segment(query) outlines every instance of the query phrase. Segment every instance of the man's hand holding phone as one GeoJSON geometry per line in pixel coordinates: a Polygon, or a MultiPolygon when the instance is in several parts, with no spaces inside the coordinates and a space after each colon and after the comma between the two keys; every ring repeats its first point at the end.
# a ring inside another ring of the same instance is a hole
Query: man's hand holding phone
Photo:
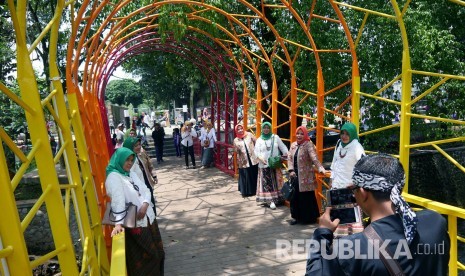
{"type": "Polygon", "coordinates": [[[326,207],[325,211],[321,217],[320,215],[319,222],[319,227],[322,228],[327,228],[334,232],[339,224],[340,221],[337,217],[336,219],[332,221],[330,217],[330,212],[332,208],[330,207],[326,207]]]}

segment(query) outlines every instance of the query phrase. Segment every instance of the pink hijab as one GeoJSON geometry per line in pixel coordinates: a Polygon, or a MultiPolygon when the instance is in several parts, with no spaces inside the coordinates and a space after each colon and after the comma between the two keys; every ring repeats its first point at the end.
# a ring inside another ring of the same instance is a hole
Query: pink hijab
{"type": "Polygon", "coordinates": [[[296,129],[296,136],[299,130],[301,130],[303,132],[304,136],[302,141],[301,142],[297,142],[299,145],[305,142],[306,141],[310,141],[310,139],[308,135],[308,132],[306,128],[307,127],[301,126],[296,129]]]}
{"type": "Polygon", "coordinates": [[[241,136],[238,132],[238,128],[241,127],[243,128],[243,126],[239,124],[235,126],[235,131],[236,137],[240,138],[241,139],[245,137],[247,133],[244,129],[244,131],[242,135],[241,136]]]}

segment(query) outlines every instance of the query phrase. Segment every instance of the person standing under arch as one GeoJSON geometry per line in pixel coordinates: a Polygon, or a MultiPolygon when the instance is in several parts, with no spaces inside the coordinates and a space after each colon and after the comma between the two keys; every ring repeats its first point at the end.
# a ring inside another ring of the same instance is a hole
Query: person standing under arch
{"type": "MultiPolygon", "coordinates": [[[[365,155],[364,149],[358,140],[358,134],[356,126],[352,123],[345,123],[340,130],[340,139],[336,145],[331,166],[331,172],[330,183],[331,189],[342,189],[346,188],[352,184],[352,172],[355,165],[361,157],[365,155]]],[[[335,236],[343,236],[356,233],[363,231],[363,227],[362,223],[349,224],[339,225],[335,232],[335,236]]]]}
{"type": "Polygon", "coordinates": [[[257,191],[258,163],[258,159],[255,154],[255,146],[256,138],[250,133],[245,131],[242,125],[236,125],[235,130],[236,137],[233,143],[235,151],[237,155],[237,165],[239,173],[238,185],[238,189],[243,197],[247,197],[251,196],[256,195],[257,191]]]}
{"type": "Polygon", "coordinates": [[[314,144],[313,144],[308,135],[308,130],[303,126],[301,126],[296,129],[296,142],[292,143],[288,155],[288,170],[291,181],[295,181],[294,184],[295,189],[294,196],[290,202],[291,217],[294,219],[289,223],[292,225],[299,223],[306,224],[311,223],[315,223],[320,214],[315,195],[315,190],[317,187],[313,166],[321,173],[325,173],[325,170],[318,159],[314,144]]]}
{"type": "Polygon", "coordinates": [[[111,237],[125,231],[125,242],[126,264],[128,275],[164,275],[164,266],[165,254],[158,224],[152,208],[150,208],[150,192],[141,180],[130,175],[130,171],[136,157],[134,152],[127,148],[123,147],[117,149],[112,156],[106,169],[106,179],[105,184],[106,190],[111,200],[111,208],[114,212],[116,221],[123,221],[127,203],[131,203],[137,206],[137,215],[136,228],[129,228],[125,229],[122,224],[116,224],[111,233],[111,237]]]}
{"type": "Polygon", "coordinates": [[[273,134],[271,131],[271,124],[265,121],[262,125],[262,131],[261,135],[257,140],[254,151],[259,161],[258,168],[259,168],[257,188],[257,194],[256,201],[267,204],[272,209],[276,209],[276,205],[282,204],[284,200],[281,190],[283,183],[283,176],[280,168],[275,169],[268,166],[268,159],[273,152],[273,157],[280,156],[280,150],[282,155],[287,157],[288,150],[278,135],[273,134]]]}
{"type": "Polygon", "coordinates": [[[154,141],[155,146],[157,163],[159,164],[162,162],[164,162],[163,158],[164,142],[165,132],[163,127],[161,127],[159,123],[155,123],[154,125],[154,129],[152,132],[152,137],[154,141]]]}
{"type": "Polygon", "coordinates": [[[181,143],[183,147],[183,151],[184,151],[186,169],[189,169],[188,157],[190,156],[191,158],[192,165],[194,169],[196,168],[194,152],[193,141],[193,137],[197,137],[197,133],[194,128],[193,130],[192,123],[189,121],[185,121],[184,125],[181,129],[181,143]]]}

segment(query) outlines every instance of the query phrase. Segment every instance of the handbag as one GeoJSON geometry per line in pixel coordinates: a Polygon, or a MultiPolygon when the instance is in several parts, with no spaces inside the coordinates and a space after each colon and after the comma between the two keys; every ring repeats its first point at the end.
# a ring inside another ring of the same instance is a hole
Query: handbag
{"type": "Polygon", "coordinates": [[[290,201],[293,199],[295,192],[294,179],[289,179],[291,180],[286,181],[283,185],[281,192],[283,196],[286,201],[290,201]]]}
{"type": "Polygon", "coordinates": [[[271,151],[270,156],[268,159],[268,165],[270,168],[277,169],[282,167],[281,157],[279,155],[277,156],[273,156],[274,140],[274,134],[272,137],[271,147],[271,151]]]}
{"type": "Polygon", "coordinates": [[[207,137],[203,142],[203,147],[209,147],[210,143],[210,141],[207,137]]]}
{"type": "Polygon", "coordinates": [[[103,219],[102,220],[102,224],[109,225],[121,224],[126,228],[134,228],[136,227],[137,215],[137,206],[133,204],[130,202],[126,204],[126,209],[120,212],[114,212],[111,208],[111,202],[107,202],[106,204],[106,208],[103,219]],[[114,214],[123,214],[124,212],[124,217],[117,221],[114,214]]]}

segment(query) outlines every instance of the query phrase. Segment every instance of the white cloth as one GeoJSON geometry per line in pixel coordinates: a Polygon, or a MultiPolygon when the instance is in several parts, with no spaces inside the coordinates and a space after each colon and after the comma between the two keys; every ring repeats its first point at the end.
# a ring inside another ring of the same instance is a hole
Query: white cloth
{"type": "Polygon", "coordinates": [[[150,122],[149,119],[149,115],[147,114],[145,114],[143,118],[143,123],[144,123],[148,126],[150,122]]]}
{"type": "Polygon", "coordinates": [[[287,156],[288,152],[287,148],[278,135],[273,135],[273,137],[267,140],[263,140],[260,136],[257,140],[255,146],[254,152],[255,154],[259,159],[258,167],[261,168],[266,168],[268,167],[267,163],[266,165],[261,161],[264,160],[268,160],[269,157],[271,157],[271,151],[271,147],[273,147],[273,156],[278,156],[282,155],[287,156]],[[267,148],[268,147],[270,148],[268,151],[267,148]]]}
{"type": "Polygon", "coordinates": [[[215,129],[213,128],[207,133],[205,128],[202,133],[202,129],[200,139],[202,146],[206,139],[210,140],[210,144],[209,144],[208,148],[214,148],[214,145],[216,141],[215,129]]]}
{"type": "MultiPolygon", "coordinates": [[[[106,190],[111,199],[111,208],[116,212],[120,212],[126,209],[126,203],[132,202],[131,203],[137,206],[138,211],[141,207],[144,202],[150,204],[145,216],[149,218],[150,223],[153,223],[155,216],[151,203],[151,197],[150,192],[144,183],[132,172],[129,177],[112,171],[107,177],[105,183],[106,190]],[[131,183],[132,180],[139,188],[139,192],[136,191],[131,183]]],[[[147,227],[147,220],[144,216],[142,220],[137,220],[137,227],[147,227]]],[[[115,219],[119,220],[123,219],[125,214],[115,214],[115,219]]]]}
{"type": "MultiPolygon", "coordinates": [[[[205,127],[201,127],[200,130],[200,137],[202,137],[205,133],[206,135],[206,129],[205,127]]],[[[215,128],[212,128],[211,131],[213,131],[213,134],[216,138],[216,132],[215,128]]]]}
{"type": "Polygon", "coordinates": [[[144,180],[143,173],[139,165],[139,159],[136,157],[134,161],[133,165],[130,170],[130,174],[132,178],[137,177],[140,181],[144,183],[145,182],[144,180]]]}
{"type": "Polygon", "coordinates": [[[117,144],[115,145],[115,149],[122,147],[122,145],[124,141],[124,132],[122,131],[118,128],[115,129],[117,144]]]}
{"type": "Polygon", "coordinates": [[[197,137],[197,133],[196,133],[195,129],[191,129],[190,131],[181,132],[181,139],[182,137],[181,144],[184,146],[188,147],[193,145],[193,137],[197,137]]]}
{"type": "Polygon", "coordinates": [[[341,142],[335,150],[331,166],[331,170],[332,188],[337,189],[345,188],[352,184],[352,175],[353,169],[358,160],[365,154],[364,150],[362,146],[357,139],[355,139],[343,148],[341,142]]]}

